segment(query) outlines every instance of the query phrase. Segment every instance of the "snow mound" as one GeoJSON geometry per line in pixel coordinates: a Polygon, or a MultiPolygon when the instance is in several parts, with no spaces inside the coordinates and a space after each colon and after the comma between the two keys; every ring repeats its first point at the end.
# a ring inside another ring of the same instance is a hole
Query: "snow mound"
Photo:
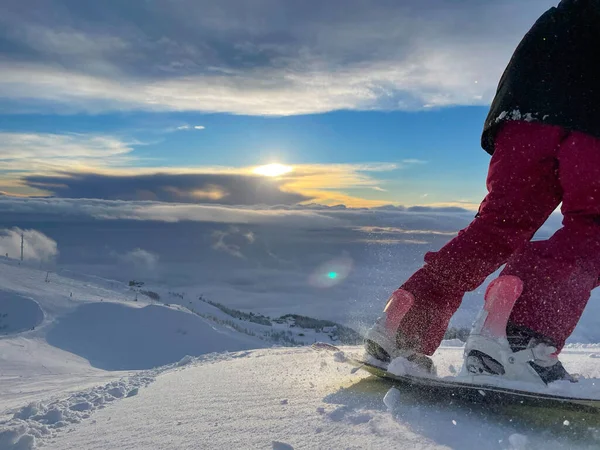
{"type": "Polygon", "coordinates": [[[35,301],[31,299],[9,291],[0,291],[0,335],[5,335],[14,334],[29,330],[39,325],[44,319],[44,314],[39,304],[35,301]]]}
{"type": "Polygon", "coordinates": [[[214,325],[199,316],[176,309],[154,305],[138,308],[116,303],[105,302],[83,304],[70,313],[60,318],[54,327],[48,332],[47,343],[87,359],[93,367],[108,370],[137,370],[148,369],[176,362],[188,355],[195,356],[214,352],[237,351],[264,347],[264,342],[249,336],[214,325]]]}

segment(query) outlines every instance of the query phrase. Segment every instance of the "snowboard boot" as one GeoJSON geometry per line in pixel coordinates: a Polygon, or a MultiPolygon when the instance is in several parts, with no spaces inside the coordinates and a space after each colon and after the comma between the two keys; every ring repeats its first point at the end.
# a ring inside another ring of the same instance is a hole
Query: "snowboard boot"
{"type": "Polygon", "coordinates": [[[491,283],[485,294],[485,306],[474,325],[465,347],[463,369],[460,376],[500,376],[506,380],[532,382],[542,386],[560,380],[576,381],[564,368],[556,356],[556,348],[551,340],[531,330],[509,323],[508,319],[515,302],[521,294],[523,287],[522,280],[513,276],[502,276],[491,283]]]}
{"type": "MultiPolygon", "coordinates": [[[[507,326],[507,339],[512,351],[516,353],[522,351],[537,347],[544,344],[550,348],[556,348],[554,342],[550,339],[539,334],[525,327],[520,327],[513,323],[509,322],[507,326]]],[[[545,365],[544,360],[538,361],[530,361],[529,364],[546,384],[556,381],[566,380],[572,382],[578,381],[568,373],[556,356],[552,356],[545,365]]]]}
{"type": "Polygon", "coordinates": [[[384,315],[378,319],[374,325],[366,334],[364,345],[366,355],[376,359],[384,368],[393,360],[399,357],[404,358],[413,364],[418,370],[434,376],[436,372],[432,359],[417,351],[415,343],[409,343],[403,337],[399,327],[400,323],[405,315],[414,303],[414,297],[407,291],[398,288],[391,296],[384,310],[384,315]]]}
{"type": "Polygon", "coordinates": [[[531,330],[509,323],[507,327],[507,337],[505,343],[480,337],[469,338],[465,352],[465,365],[470,375],[499,375],[514,381],[524,381],[547,384],[557,381],[565,381],[576,382],[577,380],[568,373],[555,354],[556,349],[550,340],[531,330]]]}

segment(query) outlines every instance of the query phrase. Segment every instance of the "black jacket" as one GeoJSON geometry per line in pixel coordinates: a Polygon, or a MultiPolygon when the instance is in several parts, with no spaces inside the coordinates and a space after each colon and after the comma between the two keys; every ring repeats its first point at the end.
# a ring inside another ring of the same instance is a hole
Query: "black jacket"
{"type": "Polygon", "coordinates": [[[496,95],[485,123],[482,138],[482,146],[488,153],[493,154],[495,136],[501,124],[507,120],[533,120],[586,133],[600,138],[600,0],[563,0],[557,7],[553,7],[540,17],[518,46],[499,83],[496,95]]]}

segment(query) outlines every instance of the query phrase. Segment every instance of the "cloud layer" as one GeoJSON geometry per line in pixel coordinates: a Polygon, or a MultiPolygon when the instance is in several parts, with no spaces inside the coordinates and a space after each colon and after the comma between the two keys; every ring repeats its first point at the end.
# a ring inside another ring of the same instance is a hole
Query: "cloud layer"
{"type": "Polygon", "coordinates": [[[364,192],[374,191],[385,192],[379,175],[422,165],[424,161],[410,159],[395,163],[323,164],[305,164],[290,166],[289,172],[273,177],[258,175],[265,166],[251,167],[138,167],[145,160],[132,152],[141,143],[106,135],[77,134],[23,133],[0,132],[0,192],[12,195],[29,195],[118,200],[146,200],[185,203],[217,203],[227,205],[272,205],[295,204],[309,201],[326,204],[345,204],[349,206],[377,206],[387,203],[380,200],[365,198],[364,192]]]}
{"type": "Polygon", "coordinates": [[[391,235],[396,234],[398,229],[438,231],[442,232],[455,231],[472,219],[474,212],[458,208],[447,208],[391,206],[371,208],[348,208],[342,205],[331,207],[320,205],[311,205],[237,206],[170,203],[147,201],[115,201],[91,199],[24,198],[0,196],[0,213],[9,218],[15,215],[28,218],[33,221],[49,220],[50,217],[59,217],[63,220],[122,220],[168,222],[211,222],[234,225],[239,224],[291,226],[303,228],[328,229],[339,227],[347,227],[354,228],[365,236],[386,235],[381,233],[373,233],[371,228],[391,230],[387,234],[391,235]],[[436,219],[439,214],[445,215],[443,221],[436,219]]]}
{"type": "Polygon", "coordinates": [[[99,170],[117,166],[128,166],[134,159],[130,154],[133,149],[133,143],[129,143],[115,137],[89,134],[18,133],[14,132],[0,132],[0,190],[6,190],[12,193],[25,193],[27,190],[22,178],[30,174],[63,172],[64,171],[99,170]]]}
{"type": "Polygon", "coordinates": [[[237,174],[167,174],[131,175],[110,175],[87,173],[67,173],[59,176],[40,175],[25,177],[25,183],[33,188],[50,192],[57,197],[115,200],[147,200],[163,202],[192,203],[215,203],[227,205],[251,205],[262,204],[266,205],[293,204],[308,200],[310,198],[296,193],[281,191],[281,182],[263,177],[237,174]]]}
{"type": "MultiPolygon", "coordinates": [[[[218,203],[230,205],[279,204],[294,204],[310,200],[318,203],[375,206],[385,202],[349,195],[349,191],[358,189],[385,192],[377,175],[423,165],[425,161],[409,159],[394,163],[330,164],[305,164],[291,166],[289,172],[277,177],[256,176],[261,167],[169,167],[165,168],[139,167],[147,161],[135,150],[144,143],[111,135],[64,133],[25,133],[0,131],[0,191],[12,195],[28,195],[129,200],[149,200],[186,203],[218,203]]],[[[186,125],[179,126],[184,130],[201,129],[201,125],[186,125]]]]}
{"type": "MultiPolygon", "coordinates": [[[[338,320],[355,325],[367,325],[379,315],[389,294],[423,263],[424,252],[438,249],[473,219],[474,212],[456,209],[385,207],[381,208],[353,208],[317,206],[235,207],[147,202],[70,199],[23,199],[0,197],[0,227],[11,230],[15,226],[24,229],[35,228],[54,242],[60,243],[60,252],[53,270],[66,270],[126,281],[133,279],[166,285],[179,292],[185,290],[192,299],[197,295],[235,307],[275,315],[296,313],[338,320]],[[332,271],[338,275],[332,279],[329,275],[332,271]]],[[[468,326],[481,305],[483,286],[479,291],[468,295],[463,308],[455,318],[455,323],[468,326]]],[[[560,217],[553,216],[547,226],[538,233],[538,237],[548,237],[560,224],[560,217]]],[[[18,232],[12,232],[10,256],[16,258],[20,236],[18,232]]],[[[592,300],[590,315],[598,314],[592,300]]]]}
{"type": "Polygon", "coordinates": [[[485,104],[490,100],[501,72],[518,40],[543,10],[555,3],[548,0],[490,2],[431,0],[412,2],[346,0],[289,2],[266,0],[248,3],[241,0],[154,2],[108,0],[99,4],[69,0],[35,1],[35,7],[25,7],[15,0],[4,2],[0,36],[0,95],[14,110],[16,104],[23,111],[53,108],[64,111],[99,111],[119,109],[184,110],[261,115],[285,115],[323,112],[342,109],[416,109],[454,105],[485,104]]]}

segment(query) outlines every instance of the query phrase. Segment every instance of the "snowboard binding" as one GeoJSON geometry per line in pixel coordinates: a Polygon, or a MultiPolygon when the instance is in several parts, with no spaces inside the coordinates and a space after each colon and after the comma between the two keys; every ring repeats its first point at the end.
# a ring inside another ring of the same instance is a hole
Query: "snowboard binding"
{"type": "Polygon", "coordinates": [[[550,340],[530,330],[509,323],[509,317],[515,303],[523,291],[523,282],[517,276],[501,276],[492,282],[486,290],[484,307],[474,324],[466,344],[464,354],[464,363],[461,376],[475,378],[488,375],[501,377],[506,380],[530,382],[540,385],[546,385],[553,381],[562,380],[575,381],[564,368],[558,359],[555,348],[550,340]]]}
{"type": "Polygon", "coordinates": [[[436,368],[431,358],[418,352],[404,342],[399,331],[400,323],[414,303],[414,296],[406,290],[398,289],[391,296],[386,305],[383,316],[378,319],[375,324],[366,334],[364,345],[366,355],[377,360],[381,366],[386,367],[393,360],[397,358],[404,358],[419,371],[429,375],[436,375],[436,368]]]}

